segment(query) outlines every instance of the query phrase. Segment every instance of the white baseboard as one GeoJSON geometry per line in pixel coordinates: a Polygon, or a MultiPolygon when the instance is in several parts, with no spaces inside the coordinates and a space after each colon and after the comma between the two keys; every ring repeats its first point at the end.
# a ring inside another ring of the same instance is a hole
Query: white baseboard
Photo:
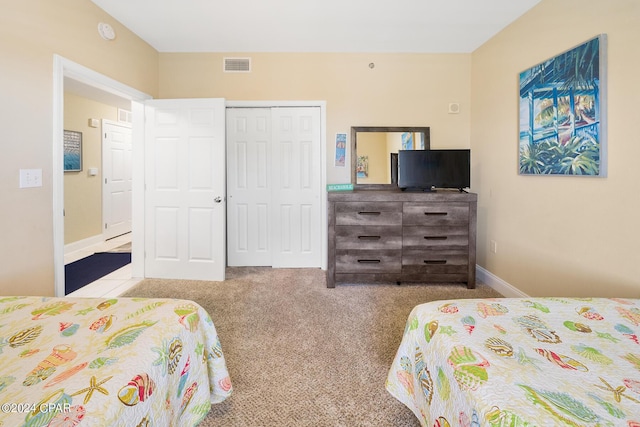
{"type": "Polygon", "coordinates": [[[81,240],[64,245],[64,254],[67,255],[73,252],[88,249],[95,245],[102,244],[104,241],[104,235],[100,234],[81,240]]]}
{"type": "Polygon", "coordinates": [[[483,283],[489,286],[501,294],[506,297],[512,297],[525,298],[529,296],[484,268],[476,264],[476,275],[478,280],[483,283]]]}

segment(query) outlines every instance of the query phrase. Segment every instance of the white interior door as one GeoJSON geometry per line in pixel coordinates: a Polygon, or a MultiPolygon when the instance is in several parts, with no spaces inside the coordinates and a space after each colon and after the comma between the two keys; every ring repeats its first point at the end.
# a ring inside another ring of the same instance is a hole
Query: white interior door
{"type": "Polygon", "coordinates": [[[320,267],[322,262],[321,141],[320,107],[275,107],[271,108],[232,108],[227,110],[228,217],[228,266],[320,267]]]}
{"type": "Polygon", "coordinates": [[[102,120],[102,154],[103,190],[102,194],[103,202],[103,220],[104,224],[103,235],[106,240],[123,234],[131,232],[132,214],[132,130],[130,125],[110,121],[102,120]]]}
{"type": "Polygon", "coordinates": [[[233,108],[227,110],[226,119],[227,157],[228,221],[227,246],[229,266],[272,266],[270,241],[271,213],[271,108],[233,108]]]}
{"type": "Polygon", "coordinates": [[[145,109],[145,277],[224,281],[225,263],[225,104],[223,99],[177,99],[146,101],[145,109]]]}
{"type": "Polygon", "coordinates": [[[272,211],[274,219],[273,236],[272,267],[321,267],[321,261],[321,153],[320,130],[320,108],[314,107],[273,108],[273,184],[272,211]]]}

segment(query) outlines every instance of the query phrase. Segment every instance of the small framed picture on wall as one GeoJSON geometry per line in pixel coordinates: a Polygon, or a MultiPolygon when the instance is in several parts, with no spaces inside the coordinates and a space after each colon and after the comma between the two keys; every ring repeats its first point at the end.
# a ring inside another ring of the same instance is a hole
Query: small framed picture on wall
{"type": "Polygon", "coordinates": [[[64,130],[64,152],[63,150],[64,168],[64,172],[77,172],[82,170],[82,133],[76,131],[64,130]]]}

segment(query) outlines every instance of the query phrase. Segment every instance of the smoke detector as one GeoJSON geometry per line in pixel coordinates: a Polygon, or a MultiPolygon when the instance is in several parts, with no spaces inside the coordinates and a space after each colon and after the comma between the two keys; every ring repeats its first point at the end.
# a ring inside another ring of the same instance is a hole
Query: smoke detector
{"type": "Polygon", "coordinates": [[[98,32],[102,38],[108,41],[114,40],[116,36],[115,30],[112,27],[112,26],[107,23],[102,22],[98,24],[98,32]]]}

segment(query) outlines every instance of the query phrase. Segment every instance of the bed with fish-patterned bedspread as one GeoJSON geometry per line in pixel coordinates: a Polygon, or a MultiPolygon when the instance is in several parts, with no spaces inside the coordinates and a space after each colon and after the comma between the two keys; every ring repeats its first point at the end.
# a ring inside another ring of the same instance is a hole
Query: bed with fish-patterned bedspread
{"type": "Polygon", "coordinates": [[[232,387],[215,327],[208,313],[195,302],[177,299],[0,297],[0,426],[195,426],[205,417],[213,403],[221,402],[231,394],[232,387]]]}
{"type": "Polygon", "coordinates": [[[387,378],[386,389],[415,414],[423,426],[640,426],[640,299],[503,298],[436,301],[416,306],[409,316],[402,340],[387,378]]]}

